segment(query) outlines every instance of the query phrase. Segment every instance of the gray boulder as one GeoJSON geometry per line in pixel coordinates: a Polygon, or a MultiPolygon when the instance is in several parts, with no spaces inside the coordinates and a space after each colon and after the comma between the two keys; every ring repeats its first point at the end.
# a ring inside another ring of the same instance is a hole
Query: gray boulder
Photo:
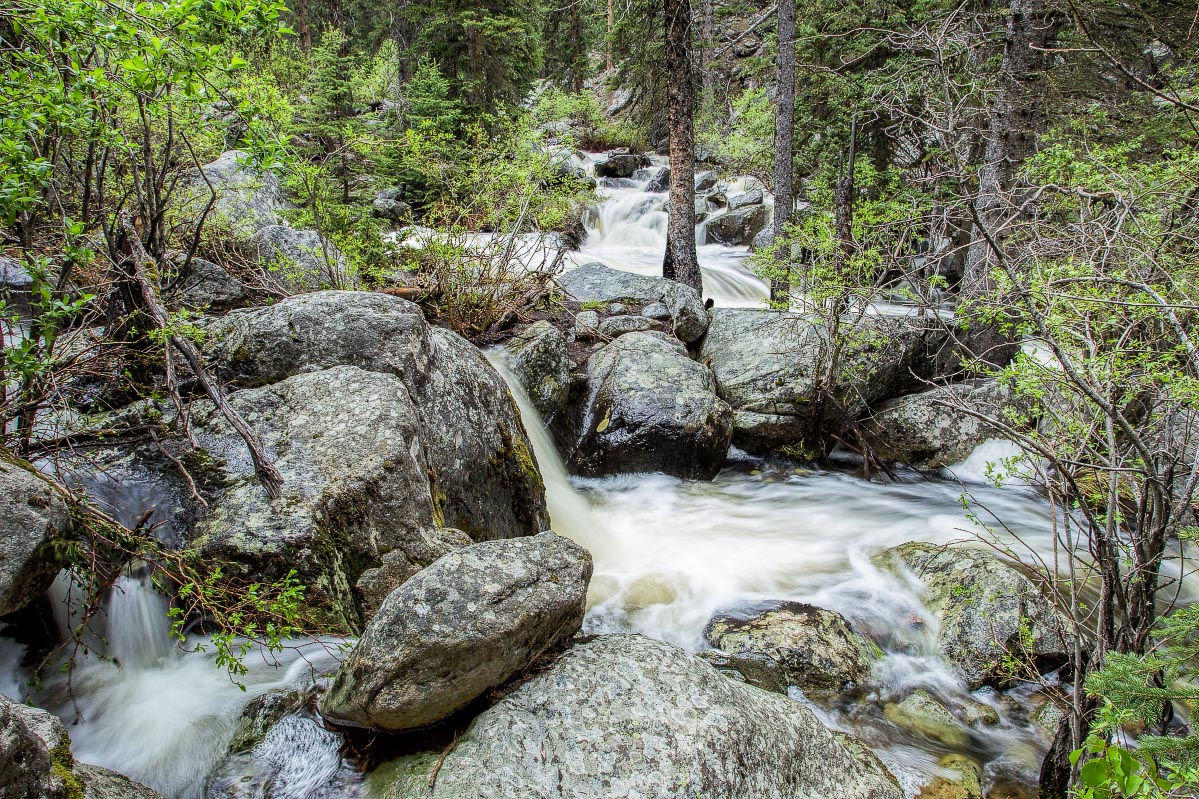
{"type": "Polygon", "coordinates": [[[887,703],[884,707],[884,715],[891,722],[904,729],[941,744],[956,748],[965,748],[970,742],[970,730],[963,722],[954,716],[946,706],[926,691],[922,689],[915,691],[899,702],[887,703]]]}
{"type": "Polygon", "coordinates": [[[643,308],[640,314],[647,318],[658,321],[666,321],[671,319],[671,314],[669,309],[664,303],[658,302],[653,302],[643,308]]]}
{"type": "Polygon", "coordinates": [[[938,644],[942,655],[962,672],[972,690],[987,684],[1001,686],[1027,671],[1043,673],[1062,666],[1073,649],[1073,637],[1067,619],[1022,571],[989,551],[965,546],[941,546],[912,542],[885,552],[882,560],[898,561],[920,579],[927,588],[926,603],[940,621],[938,644]],[[1023,664],[1013,671],[1012,664],[1023,664]]]}
{"type": "Polygon", "coordinates": [[[750,245],[750,252],[758,252],[770,247],[774,239],[774,235],[772,230],[768,228],[764,228],[755,235],[750,245]]]}
{"type": "Polygon", "coordinates": [[[763,658],[772,663],[782,685],[795,685],[806,691],[831,692],[840,691],[850,684],[860,684],[869,677],[872,666],[883,654],[877,646],[855,632],[847,621],[837,613],[803,603],[781,602],[763,610],[719,615],[709,622],[704,632],[707,642],[729,656],[729,665],[736,670],[740,658],[747,658],[751,670],[761,669],[763,658]]]}
{"type": "Polygon", "coordinates": [[[592,262],[564,273],[556,279],[564,292],[577,302],[626,302],[644,305],[656,302],[663,302],[670,312],[676,337],[688,344],[697,341],[707,329],[709,321],[708,312],[698,292],[674,281],[646,276],[609,268],[602,264],[592,262]]]}
{"type": "Polygon", "coordinates": [[[570,639],[581,625],[592,567],[590,553],[568,540],[549,531],[533,537],[483,543],[452,552],[406,582],[388,597],[338,672],[320,707],[323,715],[334,723],[395,731],[418,729],[444,720],[490,690],[521,674],[542,652],[570,639]]]}
{"type": "Polygon", "coordinates": [[[649,165],[649,159],[644,156],[625,151],[613,151],[608,153],[601,159],[595,163],[595,177],[600,178],[607,178],[626,179],[631,178],[638,168],[649,165]]]}
{"type": "Polygon", "coordinates": [[[681,344],[660,333],[640,332],[620,336],[590,358],[587,367],[588,390],[586,403],[575,410],[575,443],[569,463],[577,473],[591,476],[627,472],[663,472],[686,478],[711,479],[725,460],[732,433],[732,414],[726,403],[717,397],[715,382],[707,367],[690,359],[681,344]]]}
{"type": "Polygon", "coordinates": [[[197,310],[225,311],[243,305],[250,300],[252,293],[250,289],[221,266],[201,258],[192,258],[170,289],[168,295],[170,299],[185,308],[197,310]]]}
{"type": "Polygon", "coordinates": [[[765,228],[769,218],[765,205],[757,204],[729,210],[725,213],[710,219],[705,223],[706,242],[734,246],[749,246],[757,234],[765,228]]]}
{"type": "Polygon", "coordinates": [[[580,339],[589,339],[594,338],[597,333],[600,322],[600,318],[598,312],[587,310],[589,311],[582,311],[575,316],[574,335],[580,339]]]}
{"type": "Polygon", "coordinates": [[[293,294],[327,288],[353,288],[357,281],[350,272],[347,260],[337,247],[314,230],[295,229],[282,225],[270,225],[257,231],[250,241],[255,245],[268,284],[285,294],[293,294]]]}
{"type": "Polygon", "coordinates": [[[762,189],[757,187],[753,187],[745,191],[727,195],[727,206],[730,211],[757,205],[762,205],[764,201],[764,193],[762,189]]]}
{"type": "Polygon", "coordinates": [[[607,338],[615,338],[627,333],[648,331],[658,327],[657,323],[653,320],[643,316],[619,315],[606,318],[600,323],[599,330],[600,335],[607,338]]]}
{"type": "Polygon", "coordinates": [[[534,534],[548,527],[542,482],[517,408],[503,379],[474,346],[454,333],[428,325],[417,305],[380,293],[327,291],[288,298],[272,306],[236,312],[208,323],[204,346],[220,377],[238,386],[257,386],[278,382],[290,376],[345,365],[399,377],[417,413],[421,446],[431,468],[439,519],[435,526],[461,529],[477,541],[534,534]]]}
{"type": "Polygon", "coordinates": [[[606,111],[606,115],[611,116],[617,114],[628,107],[631,103],[633,98],[633,92],[627,88],[618,88],[613,93],[611,102],[606,111]]]}
{"type": "Polygon", "coordinates": [[[506,344],[509,355],[508,368],[520,383],[531,402],[543,419],[548,420],[555,416],[565,403],[570,386],[571,361],[569,357],[567,341],[560,331],[549,322],[539,321],[525,329],[506,344]]]}
{"type": "Polygon", "coordinates": [[[550,795],[573,799],[639,796],[645,799],[792,799],[899,799],[904,795],[884,766],[863,746],[824,727],[803,704],[725,678],[703,661],[673,646],[635,635],[609,635],[573,646],[548,670],[514,690],[478,717],[440,763],[435,781],[428,778],[439,758],[415,756],[389,766],[394,778],[381,788],[388,799],[484,796],[511,799],[550,795]]]}
{"type": "Polygon", "coordinates": [[[363,572],[355,585],[360,599],[363,619],[372,619],[388,596],[397,588],[420,571],[447,553],[475,543],[463,531],[439,528],[414,536],[396,548],[383,555],[381,565],[363,572]]]}
{"type": "Polygon", "coordinates": [[[803,315],[764,310],[719,308],[712,311],[712,321],[699,355],[712,366],[722,398],[735,410],[735,444],[751,452],[767,452],[791,446],[824,447],[823,431],[839,428],[863,414],[870,404],[898,395],[922,377],[937,377],[937,352],[945,352],[948,337],[941,324],[924,318],[869,315],[857,322],[846,321],[858,345],[848,347],[843,354],[842,377],[836,403],[826,403],[819,409],[813,401],[828,351],[826,329],[803,315]]]}
{"type": "Polygon", "coordinates": [[[710,170],[700,171],[695,173],[694,182],[694,188],[696,192],[705,192],[710,190],[715,187],[718,181],[716,173],[710,170]]]}
{"type": "Polygon", "coordinates": [[[60,494],[30,466],[0,453],[0,616],[19,610],[40,597],[52,582],[60,567],[53,551],[54,542],[70,533],[71,521],[68,506],[60,494]]]}
{"type": "Polygon", "coordinates": [[[18,291],[28,291],[32,286],[34,280],[20,260],[9,257],[0,257],[0,288],[18,291]]]}
{"type": "Polygon", "coordinates": [[[402,199],[403,189],[398,187],[383,190],[377,193],[372,203],[372,216],[381,219],[397,224],[406,224],[412,221],[413,215],[411,206],[402,199]]]}
{"type": "Polygon", "coordinates": [[[669,191],[671,171],[669,167],[660,167],[653,174],[646,185],[645,191],[653,193],[661,193],[669,191]]]}
{"type": "Polygon", "coordinates": [[[45,710],[16,703],[0,694],[0,799],[163,799],[158,793],[115,772],[96,766],[75,762],[71,752],[70,739],[62,722],[45,710]]]}
{"type": "Polygon", "coordinates": [[[269,170],[264,170],[253,164],[251,154],[241,151],[228,151],[212,162],[201,167],[199,171],[181,181],[176,210],[183,220],[198,222],[210,200],[214,202],[204,222],[209,229],[228,232],[236,239],[246,239],[262,228],[281,223],[280,211],[287,207],[277,176],[269,170]]]}
{"type": "Polygon", "coordinates": [[[999,436],[1000,432],[980,419],[961,410],[965,408],[1002,420],[1004,408],[1013,407],[1011,392],[994,380],[978,380],[952,384],[889,400],[862,421],[862,427],[876,456],[884,460],[901,462],[922,469],[937,469],[961,462],[984,440],[999,436]]]}

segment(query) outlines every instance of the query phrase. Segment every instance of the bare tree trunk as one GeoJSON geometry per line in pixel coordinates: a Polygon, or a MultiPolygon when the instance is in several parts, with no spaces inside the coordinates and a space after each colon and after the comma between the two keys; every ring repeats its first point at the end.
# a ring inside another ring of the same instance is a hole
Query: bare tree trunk
{"type": "Polygon", "coordinates": [[[786,302],[790,289],[790,245],[784,243],[785,228],[791,221],[794,209],[793,174],[793,148],[795,93],[795,47],[796,7],[795,0],[781,0],[778,4],[777,31],[778,48],[776,66],[776,103],[773,176],[775,201],[773,227],[774,257],[777,274],[771,279],[771,301],[786,302]]]}
{"type": "Polygon", "coordinates": [[[309,0],[296,0],[295,9],[297,21],[297,32],[299,36],[301,46],[304,52],[310,52],[312,48],[312,38],[309,5],[309,0]]]}
{"type": "Polygon", "coordinates": [[[964,298],[980,298],[991,286],[990,274],[996,265],[994,247],[1002,247],[1007,232],[1003,223],[1011,214],[1018,173],[1034,149],[1038,133],[1043,125],[1044,77],[1052,64],[1053,54],[1048,52],[1060,26],[1060,16],[1050,9],[1046,0],[1011,0],[998,88],[989,117],[989,129],[975,206],[976,222],[964,264],[961,293],[964,298]]]}
{"type": "Polygon", "coordinates": [[[662,275],[702,291],[702,280],[698,265],[695,241],[694,180],[694,92],[690,34],[691,17],[689,0],[664,0],[665,36],[665,53],[669,117],[669,158],[671,171],[669,196],[667,242],[662,275]]]}
{"type": "Polygon", "coordinates": [[[607,24],[606,31],[607,35],[605,44],[606,56],[606,67],[607,71],[613,70],[614,66],[612,38],[613,34],[615,11],[614,0],[608,0],[607,5],[607,24]]]}

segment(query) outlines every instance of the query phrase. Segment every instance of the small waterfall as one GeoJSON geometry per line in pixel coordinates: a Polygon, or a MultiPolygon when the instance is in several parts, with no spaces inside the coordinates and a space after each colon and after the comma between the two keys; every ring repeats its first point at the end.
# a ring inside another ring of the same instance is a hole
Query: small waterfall
{"type": "Polygon", "coordinates": [[[153,587],[148,578],[123,576],[114,585],[106,602],[108,654],[125,668],[152,668],[173,655],[175,648],[169,634],[168,600],[153,587]]]}

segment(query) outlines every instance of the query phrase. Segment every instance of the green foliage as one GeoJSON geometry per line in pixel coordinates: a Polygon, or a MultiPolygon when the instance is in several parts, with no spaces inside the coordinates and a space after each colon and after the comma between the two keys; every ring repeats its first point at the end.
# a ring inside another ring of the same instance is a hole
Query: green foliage
{"type": "Polygon", "coordinates": [[[612,120],[605,115],[597,97],[591,92],[569,93],[550,87],[539,95],[532,112],[533,123],[538,126],[555,123],[566,123],[567,133],[555,136],[569,145],[587,150],[597,151],[621,147],[628,147],[638,151],[647,149],[649,143],[644,131],[634,119],[612,120]]]}
{"type": "Polygon", "coordinates": [[[1075,796],[1079,799],[1169,799],[1193,796],[1194,787],[1199,784],[1199,770],[1187,767],[1163,768],[1150,753],[1143,750],[1131,750],[1107,742],[1099,736],[1090,736],[1084,747],[1071,753],[1071,765],[1082,762],[1075,796]]]}
{"type": "Polygon", "coordinates": [[[406,124],[423,133],[450,138],[459,133],[465,116],[461,102],[452,95],[450,83],[432,61],[422,61],[411,79],[405,86],[405,95],[407,102],[406,124]]]}
{"type": "Polygon", "coordinates": [[[705,151],[730,174],[745,174],[757,177],[768,185],[773,175],[775,107],[763,88],[751,88],[732,98],[732,113],[710,101],[704,107],[697,122],[697,139],[700,149],[705,151]]]}

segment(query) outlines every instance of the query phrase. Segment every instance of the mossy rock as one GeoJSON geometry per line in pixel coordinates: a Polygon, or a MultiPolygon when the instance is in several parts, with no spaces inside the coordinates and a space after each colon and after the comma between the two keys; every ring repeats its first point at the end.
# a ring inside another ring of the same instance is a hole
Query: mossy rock
{"type": "Polygon", "coordinates": [[[884,706],[884,715],[895,725],[933,741],[955,748],[963,748],[969,744],[970,738],[969,728],[951,713],[947,707],[926,691],[918,689],[899,703],[889,703],[884,706]]]}

